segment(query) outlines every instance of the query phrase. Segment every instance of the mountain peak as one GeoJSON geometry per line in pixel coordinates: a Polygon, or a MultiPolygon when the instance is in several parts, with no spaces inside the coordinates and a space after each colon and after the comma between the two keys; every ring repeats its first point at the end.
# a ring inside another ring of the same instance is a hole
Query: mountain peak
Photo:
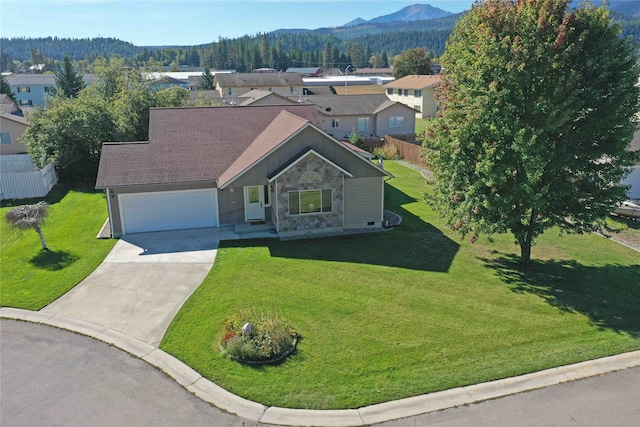
{"type": "Polygon", "coordinates": [[[436,19],[452,15],[453,13],[432,6],[428,4],[416,4],[405,7],[394,13],[374,18],[368,21],[361,18],[354,19],[343,26],[348,27],[369,23],[385,23],[401,21],[412,21],[436,19]]]}
{"type": "Polygon", "coordinates": [[[407,21],[428,20],[440,18],[453,15],[453,13],[434,7],[428,4],[416,4],[405,7],[397,12],[391,14],[378,17],[371,20],[368,22],[377,23],[381,23],[399,21],[407,21]]]}

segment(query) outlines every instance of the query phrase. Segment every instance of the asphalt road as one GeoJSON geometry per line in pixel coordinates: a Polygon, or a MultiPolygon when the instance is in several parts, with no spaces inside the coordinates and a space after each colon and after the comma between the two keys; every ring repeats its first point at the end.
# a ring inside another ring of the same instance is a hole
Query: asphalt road
{"type": "MultiPolygon", "coordinates": [[[[250,427],[266,425],[233,416],[207,404],[191,394],[165,375],[143,361],[94,339],[47,326],[2,319],[0,323],[0,422],[1,426],[181,426],[250,427]]],[[[595,426],[619,427],[640,425],[640,367],[476,404],[380,424],[385,427],[450,426],[595,426]]]]}

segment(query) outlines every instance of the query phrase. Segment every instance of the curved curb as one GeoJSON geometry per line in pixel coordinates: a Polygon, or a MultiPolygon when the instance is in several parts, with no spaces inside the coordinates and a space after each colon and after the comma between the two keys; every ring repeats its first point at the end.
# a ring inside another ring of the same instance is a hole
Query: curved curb
{"type": "Polygon", "coordinates": [[[355,409],[339,410],[311,410],[270,407],[236,396],[203,377],[190,367],[167,353],[147,343],[104,326],[59,315],[5,307],[0,307],[0,318],[32,322],[55,327],[88,336],[104,342],[140,358],[163,372],[185,388],[203,400],[221,409],[256,422],[293,426],[310,425],[333,427],[343,427],[369,425],[484,401],[567,382],[640,366],[640,350],[550,369],[524,375],[387,402],[355,409]]]}

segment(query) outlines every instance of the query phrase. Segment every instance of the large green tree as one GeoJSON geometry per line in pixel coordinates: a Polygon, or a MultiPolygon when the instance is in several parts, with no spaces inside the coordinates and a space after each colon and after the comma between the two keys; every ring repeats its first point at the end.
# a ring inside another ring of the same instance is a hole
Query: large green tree
{"type": "Polygon", "coordinates": [[[432,60],[428,51],[422,48],[415,48],[403,52],[393,59],[393,75],[396,79],[404,77],[408,75],[433,75],[432,60]]]}
{"type": "Polygon", "coordinates": [[[150,107],[180,107],[188,96],[188,91],[178,87],[159,89],[154,81],[145,79],[139,73],[122,66],[122,59],[113,58],[109,61],[100,60],[95,70],[98,77],[97,81],[80,92],[77,98],[69,98],[58,96],[47,99],[46,108],[37,108],[27,117],[30,124],[23,136],[26,147],[35,164],[41,167],[53,160],[62,180],[72,183],[83,182],[91,183],[95,182],[101,150],[103,142],[148,140],[149,112],[150,107]]]}
{"type": "Polygon", "coordinates": [[[625,197],[625,189],[620,183],[638,157],[626,151],[636,126],[639,103],[638,72],[632,41],[620,37],[620,28],[613,24],[606,9],[583,4],[573,11],[568,8],[569,0],[489,0],[476,3],[470,12],[458,22],[442,58],[444,84],[439,92],[441,113],[424,144],[433,150],[430,161],[435,170],[435,193],[431,199],[454,229],[473,238],[481,233],[512,233],[520,250],[522,263],[529,264],[534,239],[549,228],[556,226],[568,232],[580,233],[595,230],[614,204],[625,197]]]}
{"type": "Polygon", "coordinates": [[[85,85],[82,75],[74,70],[70,56],[65,56],[62,65],[55,74],[55,79],[57,88],[55,93],[58,93],[65,97],[70,97],[75,98],[82,89],[84,89],[85,85]]]}

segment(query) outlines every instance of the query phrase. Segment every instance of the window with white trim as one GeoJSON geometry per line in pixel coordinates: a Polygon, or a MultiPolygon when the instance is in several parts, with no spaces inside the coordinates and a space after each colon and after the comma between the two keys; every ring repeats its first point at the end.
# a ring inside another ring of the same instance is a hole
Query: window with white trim
{"type": "Polygon", "coordinates": [[[10,132],[0,132],[0,143],[3,145],[9,145],[13,142],[11,140],[11,136],[10,132]]]}
{"type": "Polygon", "coordinates": [[[231,96],[235,96],[236,94],[236,88],[234,88],[230,87],[229,89],[228,87],[228,95],[231,96]]]}
{"type": "Polygon", "coordinates": [[[400,128],[404,127],[404,117],[402,116],[393,116],[389,117],[389,127],[392,128],[400,128]]]}
{"type": "Polygon", "coordinates": [[[303,190],[291,191],[288,193],[289,201],[289,215],[299,215],[321,213],[327,213],[332,211],[332,189],[324,189],[320,190],[303,190]]]}
{"type": "Polygon", "coordinates": [[[408,96],[408,89],[404,89],[404,96],[408,96]]]}
{"type": "Polygon", "coordinates": [[[338,128],[340,126],[339,121],[338,119],[332,119],[332,122],[331,127],[334,128],[338,128]]]}
{"type": "Polygon", "coordinates": [[[19,106],[31,106],[33,105],[33,101],[31,100],[19,100],[18,103],[19,106]]]}
{"type": "Polygon", "coordinates": [[[369,130],[369,124],[370,120],[369,117],[359,117],[361,118],[357,118],[357,130],[360,131],[365,131],[369,130]]]}
{"type": "Polygon", "coordinates": [[[414,105],[414,109],[418,112],[421,112],[421,105],[414,105]]]}
{"type": "Polygon", "coordinates": [[[422,95],[421,90],[415,90],[414,92],[414,96],[417,97],[421,97],[422,95]]]}
{"type": "Polygon", "coordinates": [[[387,88],[387,94],[389,95],[393,95],[393,89],[391,88],[387,88]]]}
{"type": "Polygon", "coordinates": [[[30,93],[30,87],[26,86],[27,87],[18,87],[17,90],[18,93],[30,93]]]}

